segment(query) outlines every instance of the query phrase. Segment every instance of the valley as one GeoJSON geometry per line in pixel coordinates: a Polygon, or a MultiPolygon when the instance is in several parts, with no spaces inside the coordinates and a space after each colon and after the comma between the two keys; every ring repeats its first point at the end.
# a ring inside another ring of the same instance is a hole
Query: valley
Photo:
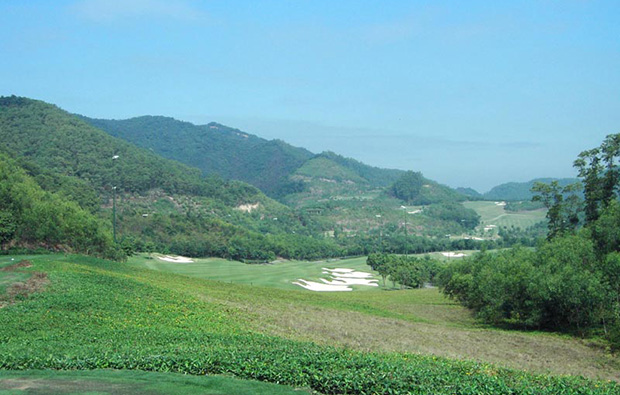
{"type": "MultiPolygon", "coordinates": [[[[215,376],[211,379],[186,381],[188,388],[236,388],[243,393],[302,391],[321,393],[380,393],[384,391],[448,394],[472,391],[528,393],[615,393],[620,378],[614,340],[591,321],[592,331],[580,332],[570,319],[562,326],[518,320],[521,315],[503,312],[513,302],[505,301],[491,315],[473,296],[501,301],[512,296],[512,283],[501,285],[490,269],[479,272],[476,265],[521,265],[509,274],[554,257],[538,247],[553,225],[553,213],[570,214],[547,203],[505,199],[480,200],[424,177],[420,172],[380,169],[331,152],[314,153],[214,123],[198,126],[161,116],[118,121],[95,120],[71,114],[47,103],[25,98],[0,98],[0,202],[0,247],[0,390],[20,386],[71,391],[70,379],[95,390],[109,384],[133,393],[147,374],[139,371],[215,376]],[[46,369],[85,371],[47,376],[46,369]],[[481,273],[496,281],[490,287],[485,277],[471,283],[481,273]],[[265,381],[281,386],[269,387],[251,380],[265,381]],[[238,173],[247,166],[252,170],[242,177],[238,173]],[[217,161],[198,161],[206,155],[217,161]],[[194,149],[181,148],[190,141],[194,149]]],[[[154,391],[167,391],[179,378],[154,374],[154,391]]],[[[527,183],[494,190],[523,193],[527,183]]],[[[564,188],[554,180],[542,196],[564,188]]],[[[526,271],[532,284],[546,280],[526,271]]],[[[565,273],[552,271],[549,280],[565,273]]]]}

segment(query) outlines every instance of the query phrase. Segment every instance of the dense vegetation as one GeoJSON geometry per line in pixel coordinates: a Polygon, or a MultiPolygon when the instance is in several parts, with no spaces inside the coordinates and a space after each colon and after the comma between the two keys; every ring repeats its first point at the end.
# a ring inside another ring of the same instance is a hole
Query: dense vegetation
{"type": "Polygon", "coordinates": [[[423,258],[398,255],[380,254],[370,254],[367,259],[367,264],[381,275],[383,279],[384,285],[387,277],[394,283],[398,283],[402,287],[421,287],[426,283],[432,282],[439,271],[441,266],[438,261],[433,259],[426,255],[423,258]]]}
{"type": "Polygon", "coordinates": [[[580,334],[601,335],[610,340],[616,347],[620,346],[620,277],[620,233],[617,228],[620,221],[620,204],[618,200],[620,181],[618,163],[620,156],[620,135],[609,135],[599,148],[583,152],[575,163],[582,181],[584,201],[577,192],[579,184],[561,187],[555,180],[550,184],[536,184],[533,190],[538,193],[537,198],[547,206],[548,227],[547,240],[534,250],[518,248],[493,254],[481,253],[472,258],[450,265],[442,276],[444,292],[476,311],[486,321],[498,324],[510,324],[524,327],[576,332],[580,334]]]}
{"type": "Polygon", "coordinates": [[[42,247],[47,249],[79,252],[114,258],[119,256],[113,243],[109,228],[105,228],[92,213],[80,207],[77,203],[67,200],[62,194],[44,191],[31,176],[13,160],[0,153],[0,249],[4,250],[21,246],[27,246],[35,249],[42,247]]]}
{"type": "MultiPolygon", "coordinates": [[[[54,106],[38,101],[15,97],[0,98],[0,152],[5,152],[32,176],[35,184],[48,192],[64,199],[68,205],[75,203],[94,216],[87,223],[97,222],[96,228],[110,229],[113,190],[116,186],[119,236],[122,250],[127,253],[137,250],[158,250],[190,255],[205,254],[230,258],[264,261],[275,259],[277,255],[289,258],[315,258],[342,254],[343,250],[321,236],[322,229],[309,218],[301,217],[288,208],[266,197],[256,188],[239,181],[224,181],[217,177],[203,178],[199,170],[161,157],[110,136],[54,106]],[[244,205],[254,208],[252,213],[238,208],[244,205]]],[[[96,232],[85,232],[80,242],[83,247],[77,248],[67,232],[57,232],[56,238],[42,237],[43,227],[33,234],[24,221],[16,222],[3,213],[3,222],[13,224],[2,233],[23,235],[11,238],[11,244],[27,244],[35,239],[41,241],[40,246],[57,249],[56,245],[69,246],[83,252],[91,251],[101,253],[103,247],[88,250],[85,245],[100,246],[102,242],[96,232]],[[92,236],[89,243],[83,238],[92,236]]],[[[75,222],[67,217],[67,224],[56,223],[56,227],[71,229],[75,222]]],[[[66,216],[56,216],[61,223],[66,216]]],[[[7,240],[2,248],[10,246],[7,240]]],[[[10,210],[3,205],[2,211],[10,210]]]]}
{"type": "Polygon", "coordinates": [[[164,157],[175,160],[200,169],[205,174],[216,174],[224,178],[244,181],[256,186],[268,194],[274,196],[282,193],[281,189],[286,187],[286,177],[314,155],[305,149],[291,146],[279,140],[269,141],[247,133],[216,123],[210,123],[206,125],[197,125],[161,116],[143,116],[124,120],[111,120],[83,118],[88,123],[114,136],[128,141],[140,147],[151,149],[164,157]]]}
{"type": "Polygon", "coordinates": [[[411,393],[420,394],[499,394],[610,394],[619,392],[616,384],[591,381],[579,378],[540,376],[496,367],[488,364],[450,360],[445,358],[404,353],[374,353],[349,350],[258,333],[247,329],[248,313],[236,308],[211,301],[219,293],[228,300],[235,301],[234,287],[228,290],[229,285],[133,268],[96,259],[72,256],[63,258],[51,256],[37,258],[32,269],[46,273],[52,283],[45,292],[34,294],[22,301],[0,309],[0,369],[48,369],[81,370],[102,368],[184,373],[193,375],[222,374],[311,388],[325,394],[411,393]]]}

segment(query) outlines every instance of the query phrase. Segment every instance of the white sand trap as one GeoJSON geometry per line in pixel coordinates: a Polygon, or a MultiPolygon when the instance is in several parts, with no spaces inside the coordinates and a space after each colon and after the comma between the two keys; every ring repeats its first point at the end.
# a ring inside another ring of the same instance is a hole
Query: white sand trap
{"type": "Polygon", "coordinates": [[[443,255],[447,257],[454,257],[458,258],[459,257],[463,257],[467,256],[466,254],[462,253],[446,252],[442,252],[442,256],[443,255]]]}
{"type": "Polygon", "coordinates": [[[345,285],[331,285],[314,282],[301,279],[298,279],[298,281],[292,283],[298,285],[306,289],[314,291],[332,291],[330,292],[337,291],[352,291],[352,288],[345,285]]]}
{"type": "Polygon", "coordinates": [[[166,255],[164,256],[159,256],[158,259],[169,262],[178,263],[192,263],[195,262],[191,259],[186,257],[180,256],[172,256],[166,255]]]}
{"type": "Polygon", "coordinates": [[[320,280],[329,285],[359,285],[374,286],[378,286],[378,279],[373,279],[367,280],[369,279],[351,278],[336,278],[330,281],[322,278],[320,280]]]}
{"type": "Polygon", "coordinates": [[[371,278],[374,276],[370,273],[353,270],[355,269],[341,268],[331,269],[327,268],[323,268],[322,274],[332,276],[329,280],[322,278],[320,280],[323,284],[316,282],[299,279],[295,282],[292,283],[313,291],[352,291],[349,285],[378,286],[378,280],[371,278]]]}

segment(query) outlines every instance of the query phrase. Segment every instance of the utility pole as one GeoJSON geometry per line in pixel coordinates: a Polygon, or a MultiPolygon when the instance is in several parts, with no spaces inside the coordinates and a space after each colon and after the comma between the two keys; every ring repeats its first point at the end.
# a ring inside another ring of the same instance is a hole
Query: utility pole
{"type": "MultiPolygon", "coordinates": [[[[116,194],[117,186],[113,186],[113,236],[113,240],[115,244],[117,243],[116,230],[117,226],[116,225],[116,194]]],[[[115,162],[119,157],[119,155],[114,155],[112,158],[114,164],[113,165],[116,170],[116,166],[115,162]]],[[[118,172],[115,172],[115,175],[118,176],[118,172]]],[[[118,179],[116,179],[115,182],[118,182],[118,179]]]]}
{"type": "Polygon", "coordinates": [[[383,221],[381,220],[382,216],[380,214],[376,214],[376,219],[377,217],[380,221],[379,227],[380,225],[379,232],[379,242],[380,252],[383,253],[382,234],[383,221]]]}
{"type": "Polygon", "coordinates": [[[116,235],[116,191],[117,187],[115,186],[113,186],[113,240],[116,245],[117,240],[116,235]]]}
{"type": "Polygon", "coordinates": [[[403,209],[404,220],[404,224],[405,244],[405,256],[408,257],[408,239],[407,220],[407,209],[405,206],[401,206],[402,210],[403,209]]]}

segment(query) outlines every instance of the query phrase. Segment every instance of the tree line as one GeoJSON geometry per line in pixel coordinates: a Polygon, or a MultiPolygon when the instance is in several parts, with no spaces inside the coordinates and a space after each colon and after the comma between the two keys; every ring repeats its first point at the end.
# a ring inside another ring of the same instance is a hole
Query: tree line
{"type": "Polygon", "coordinates": [[[534,200],[541,202],[548,208],[548,221],[547,238],[534,249],[516,248],[495,253],[485,252],[468,259],[450,264],[440,275],[440,283],[445,293],[475,311],[485,321],[500,325],[511,325],[528,328],[566,331],[586,335],[603,335],[616,347],[620,347],[620,219],[620,203],[618,199],[620,184],[620,134],[608,135],[599,147],[582,152],[574,163],[579,172],[580,183],[562,186],[555,182],[533,186],[534,200]]]}

